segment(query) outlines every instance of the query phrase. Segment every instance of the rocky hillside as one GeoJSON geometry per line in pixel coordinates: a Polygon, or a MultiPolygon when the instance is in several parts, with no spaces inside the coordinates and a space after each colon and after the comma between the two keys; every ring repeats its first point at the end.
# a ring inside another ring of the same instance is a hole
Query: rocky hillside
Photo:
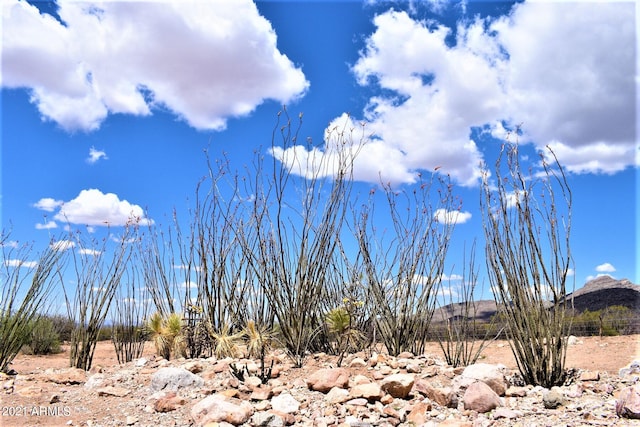
{"type": "MultiPolygon", "coordinates": [[[[574,308],[578,314],[586,310],[597,311],[614,305],[624,306],[640,314],[640,285],[634,284],[627,279],[618,280],[608,276],[600,276],[588,282],[581,288],[566,296],[568,300],[572,300],[574,308]]],[[[465,310],[462,304],[455,303],[444,306],[434,313],[433,321],[437,322],[463,315],[465,310]]],[[[487,321],[496,313],[496,303],[492,300],[475,301],[475,316],[478,320],[487,321]]]]}
{"type": "Polygon", "coordinates": [[[600,276],[588,282],[581,288],[566,297],[568,300],[572,300],[574,308],[577,312],[582,312],[586,310],[593,311],[600,310],[612,306],[623,306],[640,313],[640,286],[632,283],[627,279],[618,280],[608,276],[600,276]]]}

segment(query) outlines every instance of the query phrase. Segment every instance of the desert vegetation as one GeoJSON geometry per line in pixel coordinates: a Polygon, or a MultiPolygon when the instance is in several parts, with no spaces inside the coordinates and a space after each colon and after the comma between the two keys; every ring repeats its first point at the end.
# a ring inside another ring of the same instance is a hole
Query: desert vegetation
{"type": "MultiPolygon", "coordinates": [[[[491,174],[488,168],[481,186],[487,272],[499,313],[489,323],[476,320],[475,290],[480,283],[475,240],[464,257],[462,287],[456,298],[447,300],[443,280],[456,213],[462,206],[447,175],[421,176],[415,185],[399,188],[384,181],[364,195],[354,192],[353,164],[367,139],[366,128],[335,128],[327,131],[324,153],[310,140],[299,142],[303,116],[291,118],[285,109],[279,114],[267,156],[257,150],[253,162],[240,171],[232,170],[225,158],[213,160],[207,152],[207,173],[198,184],[186,227],[175,211],[168,227],[131,223],[101,240],[90,240],[76,229],[47,247],[30,262],[34,254],[31,247],[12,245],[8,235],[2,235],[3,267],[0,325],[0,368],[5,371],[20,349],[36,353],[58,351],[61,341],[70,343],[70,366],[90,370],[96,342],[107,334],[122,364],[140,356],[146,342],[151,341],[162,358],[245,355],[260,360],[261,376],[266,382],[270,372],[269,350],[280,346],[299,367],[310,353],[322,351],[336,356],[339,365],[347,353],[380,348],[394,356],[406,351],[421,353],[427,341],[438,341],[449,365],[462,366],[476,362],[486,340],[507,335],[522,375],[527,383],[549,386],[561,383],[565,376],[566,336],[571,333],[571,323],[589,322],[591,333],[608,334],[624,331],[613,309],[605,313],[572,313],[564,298],[569,290],[571,193],[565,175],[550,151],[541,157],[542,171],[524,171],[518,162],[518,143],[505,142],[491,174]],[[67,317],[48,313],[47,298],[55,287],[63,294],[67,317]],[[445,319],[433,317],[446,303],[455,310],[445,319]],[[392,224],[390,228],[380,229],[378,223],[392,224]]],[[[243,375],[242,367],[233,366],[237,375],[243,375]]]]}

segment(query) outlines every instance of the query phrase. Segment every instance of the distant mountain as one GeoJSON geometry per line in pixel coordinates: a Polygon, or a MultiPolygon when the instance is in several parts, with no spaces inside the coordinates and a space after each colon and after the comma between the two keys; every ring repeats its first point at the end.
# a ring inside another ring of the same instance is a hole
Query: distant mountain
{"type": "MultiPolygon", "coordinates": [[[[573,308],[579,313],[586,311],[597,311],[612,306],[624,306],[640,314],[640,285],[634,284],[627,279],[618,280],[608,276],[600,276],[586,283],[583,287],[572,293],[567,295],[566,300],[573,302],[573,308]]],[[[453,303],[439,308],[434,312],[433,321],[437,322],[457,317],[462,316],[465,310],[463,305],[459,303],[453,303]]],[[[492,300],[475,301],[475,317],[479,320],[489,320],[497,311],[496,303],[492,300]]],[[[469,313],[473,315],[473,310],[469,313]]]]}
{"type": "Polygon", "coordinates": [[[571,294],[567,295],[567,301],[572,301],[574,309],[578,312],[582,312],[586,310],[595,311],[603,309],[610,306],[623,306],[640,313],[640,286],[633,283],[627,279],[618,280],[608,276],[600,276],[588,282],[581,288],[571,294]]]}

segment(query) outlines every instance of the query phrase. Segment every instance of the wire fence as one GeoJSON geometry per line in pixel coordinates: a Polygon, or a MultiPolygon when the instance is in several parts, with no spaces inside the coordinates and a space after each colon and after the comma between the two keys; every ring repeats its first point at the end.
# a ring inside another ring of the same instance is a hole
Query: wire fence
{"type": "MultiPolygon", "coordinates": [[[[629,311],[626,315],[613,318],[605,318],[601,319],[597,317],[586,319],[582,317],[572,318],[568,323],[565,335],[584,336],[607,336],[640,334],[640,312],[629,311]]],[[[436,341],[442,340],[446,341],[449,337],[455,337],[457,333],[460,338],[476,340],[491,339],[507,339],[507,323],[495,320],[491,322],[479,321],[466,325],[464,330],[460,319],[444,322],[432,322],[429,328],[429,340],[436,341]]]]}

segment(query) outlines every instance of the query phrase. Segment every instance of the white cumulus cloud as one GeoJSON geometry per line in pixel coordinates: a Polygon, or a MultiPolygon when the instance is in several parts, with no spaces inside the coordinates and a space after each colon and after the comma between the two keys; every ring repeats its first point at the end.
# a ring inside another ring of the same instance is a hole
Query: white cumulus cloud
{"type": "Polygon", "coordinates": [[[96,149],[95,147],[91,147],[89,151],[89,155],[87,159],[86,158],[87,163],[92,164],[94,164],[101,159],[106,159],[108,158],[105,151],[96,149]]]}
{"type": "Polygon", "coordinates": [[[470,220],[473,215],[469,212],[465,212],[456,210],[451,211],[441,208],[436,210],[434,214],[434,218],[440,223],[447,224],[461,224],[466,222],[470,220]]]}
{"type": "MultiPolygon", "coordinates": [[[[67,202],[62,202],[57,205],[59,209],[53,218],[62,222],[73,224],[79,224],[91,226],[123,226],[133,222],[141,225],[145,225],[153,223],[152,219],[147,218],[142,208],[125,200],[120,200],[116,194],[112,193],[103,193],[97,189],[89,189],[81,191],[77,197],[67,202]]],[[[33,206],[43,206],[47,207],[52,204],[45,202],[41,204],[42,200],[52,200],[50,199],[42,199],[33,206]]]]}
{"type": "Polygon", "coordinates": [[[2,3],[2,87],[22,87],[31,89],[31,99],[45,119],[52,120],[65,129],[90,131],[98,128],[110,113],[149,115],[156,108],[167,108],[193,127],[200,129],[224,129],[227,118],[247,115],[268,98],[287,104],[303,95],[308,86],[305,76],[276,46],[277,37],[269,22],[260,15],[254,3],[249,0],[228,1],[220,0],[189,2],[175,0],[137,2],[57,1],[61,22],[24,1],[8,0],[2,3]]]}
{"type": "Polygon", "coordinates": [[[577,2],[524,2],[515,5],[507,16],[458,22],[452,42],[453,29],[430,21],[416,20],[407,12],[391,10],[374,17],[375,30],[366,40],[366,45],[352,69],[358,84],[374,92],[362,114],[373,137],[371,143],[360,152],[354,168],[366,168],[369,181],[398,183],[415,183],[420,170],[449,173],[459,185],[476,186],[481,175],[480,166],[483,156],[472,136],[472,129],[482,129],[495,137],[504,137],[507,129],[523,123],[521,142],[533,143],[539,149],[549,145],[565,168],[574,173],[614,173],[638,164],[636,148],[636,28],[634,3],[577,2]]]}
{"type": "Polygon", "coordinates": [[[50,245],[51,249],[55,251],[64,251],[69,250],[75,247],[77,243],[71,240],[57,240],[59,241],[52,242],[50,245]]]}
{"type": "Polygon", "coordinates": [[[598,265],[595,270],[600,273],[611,273],[616,271],[616,268],[609,262],[598,265]]]}
{"type": "Polygon", "coordinates": [[[26,268],[34,268],[38,265],[37,261],[28,261],[20,259],[8,259],[4,261],[5,266],[9,267],[26,268]]]}
{"type": "Polygon", "coordinates": [[[48,212],[52,212],[56,210],[58,208],[64,203],[62,200],[58,200],[51,198],[43,198],[36,202],[33,206],[41,210],[47,211],[48,212]]]}
{"type": "Polygon", "coordinates": [[[58,224],[54,221],[46,221],[43,223],[37,223],[35,226],[35,228],[40,230],[45,229],[53,229],[57,228],[58,224]]]}

